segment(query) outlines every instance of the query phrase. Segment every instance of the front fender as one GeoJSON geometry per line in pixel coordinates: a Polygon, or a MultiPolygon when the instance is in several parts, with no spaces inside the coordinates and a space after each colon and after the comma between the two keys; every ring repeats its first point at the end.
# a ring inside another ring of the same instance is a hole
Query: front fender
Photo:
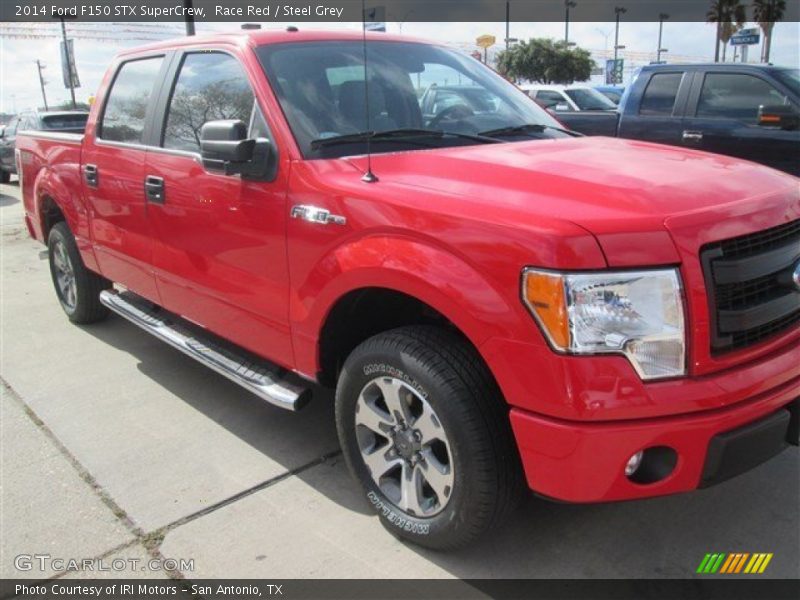
{"type": "Polygon", "coordinates": [[[385,234],[366,237],[338,246],[317,263],[299,288],[294,290],[290,304],[290,317],[295,335],[295,351],[298,371],[315,374],[319,369],[317,346],[318,337],[326,318],[339,299],[353,291],[365,288],[383,288],[403,293],[424,302],[446,317],[477,347],[492,336],[513,337],[520,327],[532,327],[517,299],[517,289],[502,290],[465,260],[430,241],[385,234]]]}

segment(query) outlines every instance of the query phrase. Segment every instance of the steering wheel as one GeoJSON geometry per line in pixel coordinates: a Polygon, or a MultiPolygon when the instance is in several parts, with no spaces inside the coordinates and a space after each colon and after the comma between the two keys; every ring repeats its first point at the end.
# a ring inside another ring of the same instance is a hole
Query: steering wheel
{"type": "Polygon", "coordinates": [[[475,113],[471,108],[463,104],[458,104],[446,108],[437,115],[428,123],[428,127],[432,128],[438,125],[439,123],[447,118],[453,118],[458,119],[472,117],[475,113]]]}

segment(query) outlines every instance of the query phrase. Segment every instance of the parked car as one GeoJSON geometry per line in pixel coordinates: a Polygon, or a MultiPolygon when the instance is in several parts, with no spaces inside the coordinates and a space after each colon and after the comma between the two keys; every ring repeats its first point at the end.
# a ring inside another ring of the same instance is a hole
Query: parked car
{"type": "Polygon", "coordinates": [[[603,502],[686,492],[730,478],[797,444],[800,377],[800,193],[796,178],[761,165],[697,151],[627,140],[576,137],[500,75],[449,47],[381,33],[368,35],[368,66],[359,33],[296,30],[195,36],[127,50],[109,66],[83,136],[25,132],[17,140],[26,225],[32,237],[47,244],[54,291],[67,317],[75,323],[97,323],[112,311],[276,406],[295,411],[308,401],[314,382],[335,388],[335,420],[344,458],[369,504],[392,534],[430,548],[453,548],[493,529],[516,505],[526,486],[547,497],[569,502],[603,502]],[[458,80],[481,89],[497,110],[479,110],[467,100],[441,104],[428,115],[420,106],[414,82],[449,84],[458,80]]]}
{"type": "Polygon", "coordinates": [[[534,84],[520,86],[524,91],[541,106],[556,113],[588,111],[616,111],[616,104],[595,89],[584,85],[561,86],[557,85],[542,85],[534,84]]]}
{"type": "Polygon", "coordinates": [[[16,166],[14,153],[15,143],[18,131],[26,130],[45,131],[63,133],[82,133],[85,127],[89,112],[83,111],[53,111],[47,112],[31,111],[22,113],[12,118],[8,125],[0,133],[0,181],[7,183],[11,175],[16,173],[16,166]]]}
{"type": "Polygon", "coordinates": [[[611,85],[602,85],[600,86],[595,86],[594,89],[604,95],[616,105],[619,105],[621,99],[624,93],[625,88],[623,86],[611,85]]]}
{"type": "Polygon", "coordinates": [[[602,135],[657,142],[733,156],[758,162],[800,176],[800,77],[798,70],[768,65],[716,64],[652,65],[642,68],[622,100],[617,113],[596,112],[584,113],[558,113],[559,120],[571,129],[589,135],[602,135]]]}

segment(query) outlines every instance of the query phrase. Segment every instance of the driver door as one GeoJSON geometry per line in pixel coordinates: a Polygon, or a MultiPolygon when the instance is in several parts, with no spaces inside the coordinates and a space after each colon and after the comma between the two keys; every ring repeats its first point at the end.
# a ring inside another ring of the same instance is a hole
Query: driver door
{"type": "Polygon", "coordinates": [[[288,324],[288,272],[286,256],[286,238],[288,161],[280,163],[272,181],[255,181],[236,176],[206,172],[200,157],[200,131],[204,123],[214,120],[237,119],[249,124],[250,137],[272,138],[240,57],[211,48],[200,51],[187,51],[175,59],[172,67],[174,83],[160,100],[164,107],[160,120],[160,141],[147,152],[145,180],[159,185],[162,193],[148,197],[148,215],[154,234],[153,263],[159,294],[165,307],[254,352],[288,366],[293,361],[288,324]]]}

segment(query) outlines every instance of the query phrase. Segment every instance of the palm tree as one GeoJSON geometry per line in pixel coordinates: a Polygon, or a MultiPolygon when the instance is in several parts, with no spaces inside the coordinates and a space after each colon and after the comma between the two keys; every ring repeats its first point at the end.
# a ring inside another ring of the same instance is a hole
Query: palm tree
{"type": "Polygon", "coordinates": [[[716,23],[717,27],[715,53],[715,62],[719,62],[719,47],[721,40],[724,44],[723,49],[723,63],[725,59],[727,44],[735,32],[742,28],[746,21],[746,14],[745,7],[741,4],[741,0],[713,0],[706,16],[709,23],[716,23]]]}
{"type": "Polygon", "coordinates": [[[755,21],[759,23],[764,35],[761,60],[765,63],[769,62],[771,47],[773,27],[775,23],[782,20],[786,9],[786,4],[785,0],[753,0],[755,21]]]}

